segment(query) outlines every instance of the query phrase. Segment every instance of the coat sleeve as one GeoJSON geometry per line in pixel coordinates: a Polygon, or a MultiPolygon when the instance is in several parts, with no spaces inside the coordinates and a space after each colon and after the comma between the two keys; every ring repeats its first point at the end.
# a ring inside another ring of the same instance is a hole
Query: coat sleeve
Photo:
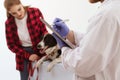
{"type": "Polygon", "coordinates": [[[89,27],[91,27],[90,28],[87,33],[86,33],[81,41],[80,40],[79,46],[74,49],[72,49],[65,47],[62,48],[62,62],[65,68],[68,69],[75,71],[76,74],[82,77],[89,77],[100,71],[102,71],[110,62],[114,57],[119,49],[119,39],[120,41],[119,34],[120,34],[119,29],[120,31],[118,21],[113,17],[106,15],[106,17],[99,17],[94,21],[92,21],[92,22],[89,27]]]}

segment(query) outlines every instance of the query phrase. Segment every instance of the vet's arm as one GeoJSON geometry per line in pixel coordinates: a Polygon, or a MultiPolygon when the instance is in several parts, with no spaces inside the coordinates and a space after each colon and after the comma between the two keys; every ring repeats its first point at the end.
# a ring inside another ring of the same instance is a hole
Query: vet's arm
{"type": "Polygon", "coordinates": [[[66,37],[71,43],[75,45],[75,43],[74,32],[71,30],[70,30],[67,35],[66,37]]]}

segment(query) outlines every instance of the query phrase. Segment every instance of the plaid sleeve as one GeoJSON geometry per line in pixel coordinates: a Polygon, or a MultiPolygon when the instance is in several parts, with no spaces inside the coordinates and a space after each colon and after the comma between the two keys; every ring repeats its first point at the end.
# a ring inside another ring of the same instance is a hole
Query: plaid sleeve
{"type": "MultiPolygon", "coordinates": [[[[41,35],[43,35],[49,32],[47,30],[45,24],[40,21],[41,26],[39,27],[41,27],[41,31],[39,32],[44,33],[41,35]]],[[[40,10],[36,8],[37,12],[36,10],[36,14],[38,14],[39,19],[42,18],[44,19],[43,15],[40,10]]]]}
{"type": "MultiPolygon", "coordinates": [[[[45,24],[41,22],[40,18],[44,18],[43,15],[41,12],[38,8],[29,8],[28,11],[29,12],[29,19],[30,19],[30,22],[28,23],[28,25],[31,25],[35,27],[36,24],[39,24],[38,27],[36,28],[40,32],[40,35],[43,35],[49,32],[47,31],[45,24]],[[30,23],[30,22],[32,22],[30,23]]],[[[30,27],[31,28],[31,27],[30,27]]]]}
{"type": "Polygon", "coordinates": [[[19,40],[17,40],[17,37],[15,33],[15,28],[13,28],[14,25],[8,21],[7,20],[5,24],[6,28],[6,39],[7,45],[10,50],[17,55],[18,55],[26,59],[29,59],[30,54],[24,50],[23,49],[20,45],[19,42],[19,40]]]}

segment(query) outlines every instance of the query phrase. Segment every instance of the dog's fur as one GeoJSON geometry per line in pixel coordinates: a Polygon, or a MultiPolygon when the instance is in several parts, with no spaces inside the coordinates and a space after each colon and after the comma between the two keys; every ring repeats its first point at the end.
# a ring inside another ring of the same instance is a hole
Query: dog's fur
{"type": "Polygon", "coordinates": [[[60,62],[61,62],[61,56],[60,58],[61,54],[61,50],[58,48],[56,39],[51,35],[53,34],[49,34],[49,33],[45,35],[44,36],[41,42],[37,44],[39,45],[37,46],[40,51],[41,54],[46,53],[46,56],[43,57],[39,60],[38,61],[36,64],[36,68],[37,67],[41,66],[42,63],[47,60],[50,60],[50,64],[48,65],[47,70],[48,72],[51,71],[51,70],[54,66],[56,64],[60,62]]]}

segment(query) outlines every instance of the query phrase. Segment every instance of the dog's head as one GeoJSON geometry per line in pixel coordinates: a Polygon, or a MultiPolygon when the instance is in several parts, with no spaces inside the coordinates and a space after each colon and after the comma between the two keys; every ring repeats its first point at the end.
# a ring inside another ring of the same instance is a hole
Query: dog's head
{"type": "Polygon", "coordinates": [[[54,53],[55,51],[59,51],[57,44],[57,42],[55,38],[50,34],[46,34],[46,36],[45,34],[41,42],[39,43],[38,43],[37,47],[40,51],[41,54],[46,53],[47,55],[51,55],[49,54],[55,55],[51,53],[54,53]]]}

